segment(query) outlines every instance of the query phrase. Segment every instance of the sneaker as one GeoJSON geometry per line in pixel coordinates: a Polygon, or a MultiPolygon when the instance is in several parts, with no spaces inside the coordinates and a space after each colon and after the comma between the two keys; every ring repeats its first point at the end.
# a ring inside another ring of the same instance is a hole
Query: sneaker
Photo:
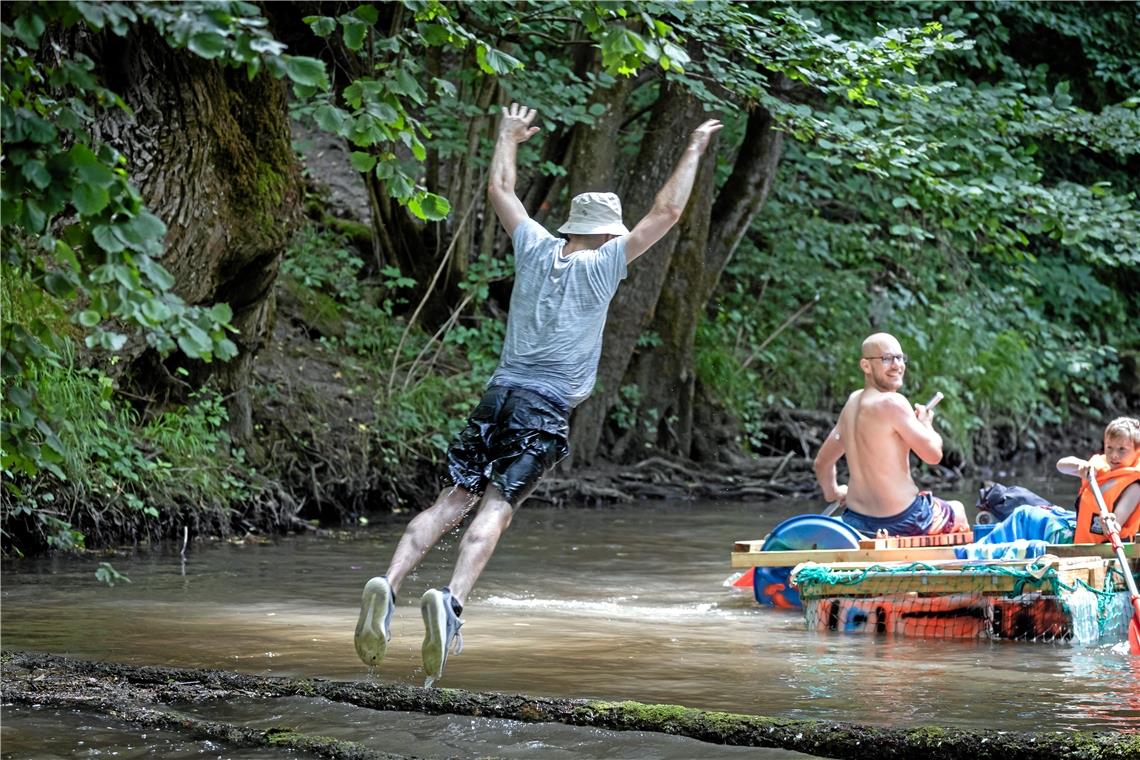
{"type": "Polygon", "coordinates": [[[425,626],[425,636],[422,647],[422,656],[424,668],[429,683],[441,677],[449,651],[457,655],[462,651],[462,636],[459,630],[463,623],[456,612],[450,590],[445,586],[442,590],[430,589],[421,597],[421,611],[425,626]]]}
{"type": "Polygon", "coordinates": [[[364,587],[360,613],[355,631],[354,643],[357,654],[366,665],[373,666],[378,665],[385,655],[387,644],[391,637],[390,626],[395,601],[395,597],[387,578],[383,576],[378,576],[369,580],[364,587]]]}

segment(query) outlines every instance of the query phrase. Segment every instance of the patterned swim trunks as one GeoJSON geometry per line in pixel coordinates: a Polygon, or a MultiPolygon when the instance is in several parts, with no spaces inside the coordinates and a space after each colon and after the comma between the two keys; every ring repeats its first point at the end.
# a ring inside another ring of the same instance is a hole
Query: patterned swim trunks
{"type": "Polygon", "coordinates": [[[874,536],[881,530],[892,536],[915,536],[951,533],[954,529],[954,510],[947,501],[933,496],[931,492],[924,492],[919,493],[913,502],[899,514],[883,518],[872,517],[847,509],[840,515],[843,521],[865,535],[874,536]]]}

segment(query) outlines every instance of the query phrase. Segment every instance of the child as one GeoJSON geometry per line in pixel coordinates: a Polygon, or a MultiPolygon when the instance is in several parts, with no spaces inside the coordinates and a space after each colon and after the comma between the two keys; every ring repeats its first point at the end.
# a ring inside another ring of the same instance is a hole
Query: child
{"type": "Polygon", "coordinates": [[[1096,479],[1108,510],[1114,514],[1123,540],[1133,540],[1140,525],[1140,509],[1136,508],[1140,500],[1140,420],[1129,417],[1120,417],[1109,423],[1104,432],[1104,453],[1095,455],[1087,460],[1072,456],[1060,459],[1057,463],[1057,471],[1082,478],[1082,482],[1077,501],[1077,519],[1074,538],[1075,543],[1107,543],[1110,539],[1100,523],[1099,507],[1087,481],[1089,470],[1096,471],[1096,479]]]}
{"type": "MultiPolygon", "coordinates": [[[[1097,454],[1086,460],[1074,456],[1064,457],[1057,462],[1057,468],[1061,473],[1082,477],[1082,483],[1077,499],[1076,512],[1052,505],[1031,492],[1020,489],[1022,498],[1030,503],[1015,508],[977,544],[1003,544],[1019,541],[1037,541],[1049,544],[1084,543],[1103,543],[1109,540],[1101,524],[1098,506],[1086,479],[1089,468],[1094,468],[1106,505],[1116,516],[1122,540],[1133,540],[1140,524],[1140,510],[1136,507],[1140,499],[1140,420],[1121,416],[1109,423],[1104,434],[1104,454],[1097,454]]],[[[984,490],[978,506],[989,497],[984,490]]]]}

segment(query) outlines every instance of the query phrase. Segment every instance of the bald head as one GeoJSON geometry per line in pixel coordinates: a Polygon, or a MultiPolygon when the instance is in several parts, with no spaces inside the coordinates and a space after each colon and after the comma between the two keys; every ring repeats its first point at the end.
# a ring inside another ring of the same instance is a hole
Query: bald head
{"type": "Polygon", "coordinates": [[[884,332],[880,332],[871,335],[864,340],[861,349],[861,356],[866,357],[884,353],[893,354],[901,353],[901,346],[898,340],[892,335],[884,332]]]}
{"type": "Polygon", "coordinates": [[[888,333],[875,333],[864,340],[861,350],[860,366],[864,374],[866,388],[874,388],[883,392],[897,391],[901,387],[906,370],[906,357],[898,340],[888,333]]]}

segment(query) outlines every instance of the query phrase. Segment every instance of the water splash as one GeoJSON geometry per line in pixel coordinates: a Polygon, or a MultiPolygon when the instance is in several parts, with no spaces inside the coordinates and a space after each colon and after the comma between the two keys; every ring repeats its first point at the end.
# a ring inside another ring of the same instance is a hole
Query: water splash
{"type": "Polygon", "coordinates": [[[717,603],[671,604],[656,606],[641,604],[631,604],[623,598],[603,601],[590,601],[562,599],[517,598],[502,596],[492,596],[485,600],[486,604],[505,608],[546,610],[560,612],[572,612],[577,615],[596,615],[611,619],[660,620],[663,615],[671,619],[698,619],[710,616],[729,618],[737,616],[733,611],[721,608],[717,603]]]}

